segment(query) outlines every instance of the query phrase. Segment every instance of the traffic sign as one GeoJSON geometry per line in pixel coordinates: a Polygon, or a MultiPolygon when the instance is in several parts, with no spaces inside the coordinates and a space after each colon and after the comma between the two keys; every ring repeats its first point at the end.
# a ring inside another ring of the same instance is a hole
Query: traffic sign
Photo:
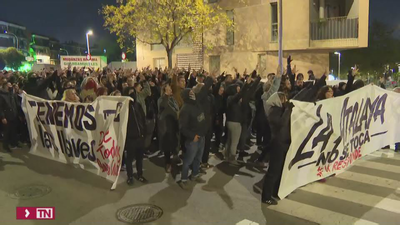
{"type": "Polygon", "coordinates": [[[123,61],[124,60],[126,59],[126,53],[124,51],[121,56],[123,61]]]}
{"type": "Polygon", "coordinates": [[[86,58],[87,60],[91,60],[91,55],[89,54],[87,54],[86,58]]]}

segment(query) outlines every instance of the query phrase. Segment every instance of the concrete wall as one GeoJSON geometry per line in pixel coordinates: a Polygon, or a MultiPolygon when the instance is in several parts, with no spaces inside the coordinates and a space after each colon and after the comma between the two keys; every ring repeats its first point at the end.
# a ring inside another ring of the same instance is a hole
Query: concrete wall
{"type": "MultiPolygon", "coordinates": [[[[295,51],[293,52],[284,52],[284,57],[285,59],[290,55],[291,55],[293,59],[292,66],[296,65],[298,73],[302,73],[307,81],[309,75],[307,74],[308,70],[313,70],[316,77],[321,77],[325,71],[329,71],[329,52],[319,51],[295,51]]],[[[268,73],[270,72],[274,72],[276,73],[278,65],[278,56],[277,52],[269,52],[267,58],[267,69],[268,73]]],[[[284,67],[286,70],[286,60],[284,61],[284,67]]]]}
{"type": "Polygon", "coordinates": [[[309,16],[309,0],[292,0],[290,1],[283,1],[283,37],[284,35],[283,48],[286,50],[298,50],[307,49],[309,45],[309,39],[310,33],[309,29],[310,25],[309,16]]]}
{"type": "MultiPolygon", "coordinates": [[[[259,54],[266,54],[266,71],[261,75],[265,75],[269,73],[276,73],[278,65],[278,52],[233,52],[229,53],[228,52],[220,54],[220,71],[221,73],[225,71],[227,73],[234,74],[233,67],[236,67],[241,74],[246,68],[248,73],[250,73],[255,69],[259,59],[259,54]]],[[[298,72],[303,73],[308,80],[307,71],[311,69],[317,77],[320,77],[325,71],[329,71],[329,52],[321,51],[284,51],[284,57],[287,58],[290,54],[294,60],[292,64],[293,66],[296,65],[298,72]]],[[[209,71],[210,61],[209,54],[204,57],[204,68],[209,71]]],[[[287,60],[284,60],[285,65],[287,60]]]]}
{"type": "MultiPolygon", "coordinates": [[[[167,54],[165,50],[151,50],[151,46],[147,44],[145,44],[139,41],[138,40],[136,44],[137,58],[137,65],[138,69],[142,69],[144,67],[151,66],[149,67],[154,68],[154,59],[162,58],[166,59],[165,60],[167,66],[168,64],[167,54]]],[[[173,67],[176,63],[176,54],[184,54],[191,53],[193,52],[191,48],[176,48],[174,51],[172,63],[173,63],[173,67]]]]}
{"type": "Polygon", "coordinates": [[[369,0],[358,0],[359,8],[359,41],[358,46],[359,48],[363,48],[368,47],[368,42],[369,22],[369,0]]]}
{"type": "Polygon", "coordinates": [[[354,0],[354,1],[350,9],[347,17],[350,18],[359,18],[360,5],[359,2],[361,0],[354,0]]]}

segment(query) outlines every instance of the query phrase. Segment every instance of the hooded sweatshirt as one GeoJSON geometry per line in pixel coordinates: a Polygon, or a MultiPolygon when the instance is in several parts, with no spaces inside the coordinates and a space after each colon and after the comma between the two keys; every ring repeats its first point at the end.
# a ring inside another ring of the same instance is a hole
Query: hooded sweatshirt
{"type": "Polygon", "coordinates": [[[279,89],[279,88],[281,81],[281,77],[275,77],[270,88],[265,92],[264,93],[261,98],[262,98],[264,108],[266,116],[268,114],[267,111],[267,102],[272,95],[276,93],[279,89]]]}
{"type": "Polygon", "coordinates": [[[196,135],[203,137],[206,135],[208,126],[207,125],[204,110],[197,98],[198,95],[195,95],[197,99],[191,99],[189,95],[191,89],[186,89],[182,91],[181,96],[184,102],[183,106],[180,113],[179,118],[180,131],[189,141],[193,141],[196,135]]]}
{"type": "Polygon", "coordinates": [[[204,111],[205,115],[206,122],[208,126],[208,129],[211,129],[213,117],[214,109],[213,110],[214,102],[214,97],[209,90],[213,83],[213,79],[211,77],[207,77],[204,82],[204,84],[199,84],[191,90],[196,93],[196,99],[204,111]]]}
{"type": "Polygon", "coordinates": [[[282,107],[282,103],[278,93],[277,92],[275,93],[267,100],[266,104],[266,108],[267,116],[271,113],[271,108],[275,106],[276,107],[282,107]]]}
{"type": "Polygon", "coordinates": [[[284,108],[278,93],[274,93],[268,100],[266,103],[267,116],[271,131],[273,137],[279,133],[281,127],[280,125],[282,121],[281,120],[284,112],[284,108]]]}

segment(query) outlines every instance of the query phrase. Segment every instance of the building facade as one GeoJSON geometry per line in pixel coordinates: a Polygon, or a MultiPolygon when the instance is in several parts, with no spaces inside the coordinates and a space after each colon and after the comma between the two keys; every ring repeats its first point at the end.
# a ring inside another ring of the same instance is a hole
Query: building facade
{"type": "Polygon", "coordinates": [[[81,45],[77,43],[72,42],[68,42],[61,44],[59,40],[46,36],[35,33],[31,33],[26,27],[15,23],[0,20],[0,49],[6,49],[10,47],[14,47],[19,49],[26,56],[30,56],[33,60],[35,57],[38,64],[59,64],[60,59],[60,55],[85,55],[86,47],[85,45],[81,45]]]}
{"type": "MultiPolygon", "coordinates": [[[[349,49],[368,47],[369,0],[283,0],[283,13],[282,17],[283,29],[283,42],[284,58],[292,54],[293,64],[297,65],[297,70],[307,76],[307,71],[313,69],[316,76],[320,76],[329,69],[329,56],[331,52],[349,49]]],[[[212,43],[212,49],[206,49],[203,42],[190,45],[181,45],[176,48],[173,55],[173,65],[178,64],[178,67],[185,67],[189,65],[201,65],[208,71],[233,73],[233,67],[237,68],[240,72],[246,69],[253,70],[259,64],[264,77],[267,73],[275,72],[278,65],[278,58],[279,0],[208,0],[209,4],[218,4],[236,24],[233,32],[221,27],[222,32],[218,37],[207,35],[207,31],[203,36],[203,41],[212,43]]],[[[137,63],[139,68],[148,66],[155,67],[164,67],[167,63],[167,56],[165,50],[162,46],[149,45],[137,42],[137,63]]]]}
{"type": "Polygon", "coordinates": [[[22,51],[25,55],[29,55],[29,47],[30,35],[26,28],[24,26],[9,22],[5,21],[0,21],[0,49],[5,49],[9,47],[13,47],[17,48],[22,51]]]}

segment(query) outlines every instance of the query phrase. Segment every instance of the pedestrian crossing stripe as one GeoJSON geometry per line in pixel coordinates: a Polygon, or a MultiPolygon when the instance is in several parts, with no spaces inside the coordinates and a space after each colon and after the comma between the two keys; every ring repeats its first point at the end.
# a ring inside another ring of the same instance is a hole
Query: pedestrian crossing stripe
{"type": "MultiPolygon", "coordinates": [[[[377,225],[379,224],[370,221],[350,216],[340,213],[306,204],[301,203],[289,199],[285,199],[280,201],[278,205],[274,206],[269,206],[270,209],[283,213],[304,219],[321,224],[332,225],[351,225],[349,224],[358,225],[377,225]],[[329,223],[326,222],[329,221],[329,223]]],[[[267,218],[267,223],[269,222],[267,218]]],[[[271,223],[274,221],[270,221],[271,223]]]]}
{"type": "Polygon", "coordinates": [[[359,204],[371,207],[372,208],[377,208],[385,210],[391,212],[400,214],[400,201],[387,198],[382,199],[382,197],[364,193],[342,188],[336,187],[331,186],[319,183],[314,183],[301,188],[304,190],[314,193],[335,198],[347,201],[350,201],[359,204]]]}

